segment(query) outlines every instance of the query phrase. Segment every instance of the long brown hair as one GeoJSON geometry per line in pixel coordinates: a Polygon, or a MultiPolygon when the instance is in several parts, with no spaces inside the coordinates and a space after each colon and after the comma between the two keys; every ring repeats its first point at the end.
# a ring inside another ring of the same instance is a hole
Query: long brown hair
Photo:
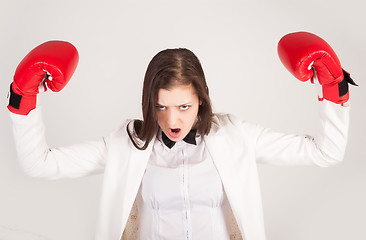
{"type": "Polygon", "coordinates": [[[198,117],[195,127],[200,134],[207,135],[210,131],[212,119],[212,108],[205,76],[200,62],[196,55],[190,50],[183,48],[167,49],[160,52],[153,57],[148,66],[145,74],[142,97],[142,104],[143,120],[135,120],[132,134],[127,127],[127,131],[135,147],[141,150],[145,149],[156,134],[159,127],[156,119],[156,108],[159,89],[166,89],[168,90],[177,85],[188,85],[192,84],[202,104],[199,106],[198,117]],[[141,147],[142,141],[144,143],[141,147]]]}

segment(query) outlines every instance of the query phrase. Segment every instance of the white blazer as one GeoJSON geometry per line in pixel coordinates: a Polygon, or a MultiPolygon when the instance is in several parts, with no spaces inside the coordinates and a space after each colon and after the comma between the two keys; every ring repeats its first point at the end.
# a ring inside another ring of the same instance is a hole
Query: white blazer
{"type": "MultiPolygon", "coordinates": [[[[257,163],[266,163],[282,165],[314,165],[325,167],[338,163],[343,159],[346,146],[349,120],[349,109],[325,100],[320,103],[320,116],[319,129],[314,137],[279,133],[238,119],[231,115],[225,114],[214,114],[211,132],[204,139],[208,150],[220,175],[233,214],[241,234],[245,240],[265,240],[265,235],[260,188],[257,169],[257,163]]],[[[123,234],[150,156],[154,139],[145,151],[139,150],[134,147],[126,132],[128,120],[108,136],[97,141],[66,147],[50,149],[46,142],[44,133],[45,129],[42,119],[41,108],[37,107],[26,116],[10,113],[12,120],[16,147],[20,164],[25,173],[31,176],[52,179],[81,177],[99,173],[104,173],[101,201],[95,239],[100,240],[119,240],[123,234]]]]}

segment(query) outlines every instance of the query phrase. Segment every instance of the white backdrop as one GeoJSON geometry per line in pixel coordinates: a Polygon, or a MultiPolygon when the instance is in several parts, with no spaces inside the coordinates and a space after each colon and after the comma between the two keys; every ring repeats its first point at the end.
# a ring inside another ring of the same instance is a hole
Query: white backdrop
{"type": "Polygon", "coordinates": [[[148,62],[159,50],[175,47],[185,47],[191,49],[200,59],[205,71],[215,112],[228,112],[246,120],[289,133],[314,134],[317,123],[317,100],[315,87],[297,80],[280,64],[276,50],[278,40],[287,33],[302,30],[312,32],[327,40],[336,52],[343,66],[361,87],[351,87],[351,120],[349,140],[344,162],[332,168],[260,166],[266,230],[269,240],[323,240],[366,239],[366,191],[365,128],[366,116],[364,108],[366,100],[364,93],[365,82],[366,32],[365,2],[360,0],[318,0],[300,1],[290,0],[224,1],[206,0],[178,1],[74,0],[1,0],[0,5],[0,93],[1,98],[0,117],[0,239],[9,240],[19,239],[88,240],[93,238],[101,185],[101,176],[53,181],[31,178],[21,172],[16,159],[10,119],[8,115],[6,95],[17,64],[32,48],[45,41],[55,39],[71,41],[79,50],[80,60],[76,73],[64,90],[58,93],[46,92],[41,97],[49,145],[55,147],[96,139],[109,133],[124,119],[141,117],[141,91],[143,78],[148,62]]]}

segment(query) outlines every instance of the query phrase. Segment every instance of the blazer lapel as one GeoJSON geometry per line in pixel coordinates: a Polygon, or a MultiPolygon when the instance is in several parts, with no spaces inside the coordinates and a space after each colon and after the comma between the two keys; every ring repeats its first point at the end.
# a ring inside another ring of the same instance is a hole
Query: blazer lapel
{"type": "Polygon", "coordinates": [[[119,196],[114,196],[120,201],[115,205],[121,207],[120,211],[115,211],[116,221],[120,226],[116,226],[119,230],[119,240],[122,235],[124,229],[126,225],[132,208],[136,198],[137,194],[151,154],[154,145],[155,137],[151,141],[148,146],[145,150],[140,150],[133,146],[134,145],[130,142],[128,158],[128,165],[124,167],[124,171],[120,173],[119,190],[118,189],[119,196]]]}
{"type": "Polygon", "coordinates": [[[240,230],[243,237],[245,236],[243,226],[249,226],[246,219],[245,213],[247,212],[247,207],[251,205],[246,203],[249,201],[245,194],[248,183],[247,175],[245,174],[246,170],[244,160],[239,157],[237,153],[235,153],[231,144],[228,140],[229,136],[227,129],[221,128],[218,126],[213,126],[213,128],[209,135],[204,138],[205,140],[206,146],[211,156],[220,176],[224,189],[240,230]]]}

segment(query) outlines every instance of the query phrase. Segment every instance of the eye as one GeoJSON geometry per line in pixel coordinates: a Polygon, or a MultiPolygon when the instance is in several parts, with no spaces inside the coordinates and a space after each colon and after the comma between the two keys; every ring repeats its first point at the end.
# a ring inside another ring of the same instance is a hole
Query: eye
{"type": "Polygon", "coordinates": [[[190,106],[188,105],[183,105],[179,107],[181,110],[188,110],[190,106]]]}
{"type": "Polygon", "coordinates": [[[164,110],[167,108],[165,106],[161,106],[160,105],[156,106],[157,110],[160,111],[164,110]]]}

